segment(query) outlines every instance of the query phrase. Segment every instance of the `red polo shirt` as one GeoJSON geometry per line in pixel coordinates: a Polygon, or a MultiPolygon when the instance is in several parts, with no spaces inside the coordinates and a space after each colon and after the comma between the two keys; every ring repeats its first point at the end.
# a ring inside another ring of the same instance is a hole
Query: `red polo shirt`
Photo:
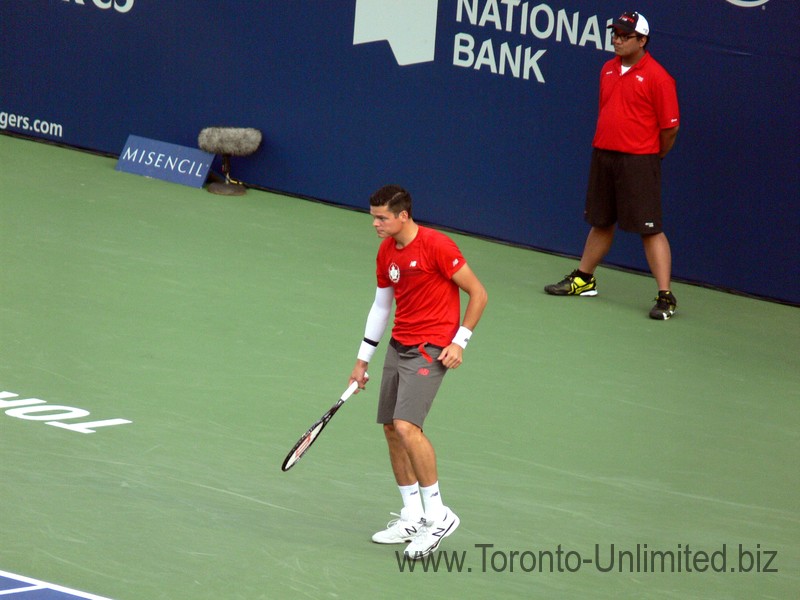
{"type": "Polygon", "coordinates": [[[601,70],[598,119],[593,144],[596,148],[634,154],[658,154],[660,150],[660,130],[679,126],[679,110],[675,80],[669,74],[648,52],[623,75],[621,71],[622,64],[619,56],[607,61],[601,70]]]}

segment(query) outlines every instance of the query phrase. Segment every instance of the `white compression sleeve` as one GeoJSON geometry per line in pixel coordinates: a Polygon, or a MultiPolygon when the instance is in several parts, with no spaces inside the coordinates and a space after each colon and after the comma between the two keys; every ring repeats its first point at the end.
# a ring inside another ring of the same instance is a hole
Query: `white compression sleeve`
{"type": "Polygon", "coordinates": [[[373,356],[379,342],[386,330],[391,312],[392,304],[394,297],[393,287],[379,288],[376,291],[375,299],[368,315],[365,328],[364,339],[359,347],[358,359],[368,363],[373,356]]]}

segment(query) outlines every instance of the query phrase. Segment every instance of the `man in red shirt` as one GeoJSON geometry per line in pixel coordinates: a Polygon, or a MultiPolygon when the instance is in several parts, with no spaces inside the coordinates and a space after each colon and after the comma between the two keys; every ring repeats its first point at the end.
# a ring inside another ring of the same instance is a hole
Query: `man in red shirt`
{"type": "Polygon", "coordinates": [[[546,286],[544,291],[553,295],[597,296],[595,270],[611,248],[617,223],[620,229],[640,234],[647,260],[658,287],[656,304],[649,313],[653,319],[667,320],[675,313],[677,302],[671,291],[671,249],[662,228],[661,187],[661,161],[673,147],[679,127],[679,111],[675,81],[663,67],[653,59],[646,49],[650,38],[649,24],[642,14],[625,12],[610,26],[616,57],[605,63],[601,71],[598,120],[594,138],[585,213],[585,219],[591,226],[578,268],[558,283],[546,286]]]}
{"type": "Polygon", "coordinates": [[[404,504],[398,517],[373,536],[373,542],[388,544],[411,542],[404,551],[408,558],[419,559],[437,548],[441,540],[454,532],[460,521],[456,514],[442,503],[434,448],[423,432],[423,424],[446,371],[461,366],[464,349],[487,304],[487,292],[467,263],[454,241],[441,232],[416,224],[412,217],[411,195],[400,186],[390,185],[377,190],[370,199],[370,211],[377,234],[382,240],[376,260],[377,288],[374,302],[368,315],[365,332],[350,379],[363,389],[368,380],[367,367],[387,326],[394,301],[395,319],[382,376],[377,421],[383,425],[393,472],[404,504]],[[460,289],[470,297],[461,322],[460,289]]]}

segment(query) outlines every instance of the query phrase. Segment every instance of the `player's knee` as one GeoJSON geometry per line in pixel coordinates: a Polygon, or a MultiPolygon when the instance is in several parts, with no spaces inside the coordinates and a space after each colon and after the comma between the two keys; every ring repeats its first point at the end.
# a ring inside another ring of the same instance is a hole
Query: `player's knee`
{"type": "Polygon", "coordinates": [[[406,440],[411,439],[419,434],[422,430],[416,425],[407,421],[396,419],[393,423],[392,427],[393,427],[395,435],[402,440],[406,440]]]}

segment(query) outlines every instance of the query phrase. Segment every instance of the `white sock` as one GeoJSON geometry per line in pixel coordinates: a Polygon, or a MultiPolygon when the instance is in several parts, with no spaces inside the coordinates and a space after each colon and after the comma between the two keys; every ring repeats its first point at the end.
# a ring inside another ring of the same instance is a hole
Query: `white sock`
{"type": "Polygon", "coordinates": [[[425,516],[427,521],[435,521],[440,520],[444,517],[445,511],[440,494],[438,481],[432,485],[427,487],[420,487],[420,490],[425,509],[425,516]]]}
{"type": "Polygon", "coordinates": [[[418,483],[406,486],[398,486],[403,502],[404,507],[409,517],[412,521],[417,521],[424,516],[424,512],[420,490],[418,483]]]}

